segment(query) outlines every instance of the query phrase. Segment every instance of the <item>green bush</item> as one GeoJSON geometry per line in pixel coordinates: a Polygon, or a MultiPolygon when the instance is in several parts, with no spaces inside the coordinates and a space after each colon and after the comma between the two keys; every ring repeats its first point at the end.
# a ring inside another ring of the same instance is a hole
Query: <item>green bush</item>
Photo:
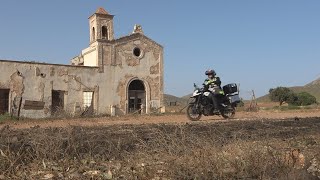
{"type": "Polygon", "coordinates": [[[294,92],[288,88],[286,87],[277,87],[277,88],[269,90],[269,96],[271,101],[275,102],[279,102],[280,107],[284,102],[292,101],[296,98],[294,92]]]}
{"type": "Polygon", "coordinates": [[[297,94],[298,100],[297,104],[301,106],[306,106],[314,104],[318,103],[317,102],[316,97],[307,92],[302,92],[297,94]]]}
{"type": "Polygon", "coordinates": [[[275,102],[279,102],[280,107],[284,102],[285,102],[293,106],[306,106],[314,104],[318,103],[317,102],[316,97],[307,92],[295,93],[291,90],[289,88],[283,87],[277,87],[277,88],[269,90],[269,96],[271,101],[275,102]]]}

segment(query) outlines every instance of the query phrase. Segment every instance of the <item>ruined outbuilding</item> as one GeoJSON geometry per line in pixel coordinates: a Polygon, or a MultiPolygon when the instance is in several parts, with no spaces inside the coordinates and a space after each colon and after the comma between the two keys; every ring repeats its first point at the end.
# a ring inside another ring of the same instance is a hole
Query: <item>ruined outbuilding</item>
{"type": "Polygon", "coordinates": [[[75,115],[88,113],[95,114],[121,115],[131,113],[149,113],[154,110],[160,110],[163,105],[163,47],[143,34],[142,26],[136,24],[132,33],[126,36],[118,38],[114,38],[113,18],[115,17],[102,8],[99,8],[93,15],[89,17],[90,39],[89,47],[81,51],[80,55],[71,60],[71,65],[66,65],[16,61],[0,60],[0,114],[9,113],[16,116],[20,116],[32,118],[45,118],[63,112],[75,115]]]}

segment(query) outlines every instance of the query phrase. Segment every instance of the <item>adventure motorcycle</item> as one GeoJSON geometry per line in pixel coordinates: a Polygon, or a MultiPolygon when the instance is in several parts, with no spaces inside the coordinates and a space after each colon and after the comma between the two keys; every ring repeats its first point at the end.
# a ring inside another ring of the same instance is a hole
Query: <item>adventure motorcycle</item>
{"type": "MultiPolygon", "coordinates": [[[[193,85],[195,89],[192,96],[190,98],[194,100],[189,103],[189,104],[187,108],[187,115],[189,120],[195,121],[199,120],[203,116],[201,115],[207,116],[220,115],[224,118],[226,119],[233,118],[235,114],[236,108],[238,103],[240,103],[239,91],[237,85],[235,84],[228,84],[223,87],[224,94],[218,95],[217,96],[218,103],[220,107],[218,111],[214,111],[214,107],[213,105],[212,98],[210,98],[211,93],[208,88],[204,85],[204,87],[202,88],[198,88],[196,84],[193,85]]],[[[210,89],[211,91],[214,89],[210,89]]]]}

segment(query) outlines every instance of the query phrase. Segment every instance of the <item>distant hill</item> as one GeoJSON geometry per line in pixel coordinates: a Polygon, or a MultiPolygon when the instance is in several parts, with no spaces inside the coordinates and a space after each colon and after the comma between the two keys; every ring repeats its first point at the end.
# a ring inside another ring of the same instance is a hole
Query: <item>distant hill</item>
{"type": "MultiPolygon", "coordinates": [[[[311,94],[316,97],[318,102],[320,102],[320,78],[304,86],[302,86],[288,87],[292,90],[297,93],[302,92],[307,92],[311,94]]],[[[257,100],[260,102],[270,102],[269,96],[267,93],[267,95],[260,97],[257,100]]]]}
{"type": "Polygon", "coordinates": [[[296,92],[307,92],[311,94],[316,97],[318,102],[320,102],[320,78],[304,86],[302,86],[292,87],[291,89],[296,92]]]}
{"type": "Polygon", "coordinates": [[[181,98],[186,100],[190,99],[190,98],[192,95],[192,93],[187,95],[181,97],[181,98]]]}
{"type": "Polygon", "coordinates": [[[164,94],[164,101],[166,106],[169,106],[170,104],[170,102],[175,102],[178,104],[176,105],[180,105],[184,106],[188,103],[188,99],[186,99],[182,98],[167,94],[164,94]]]}

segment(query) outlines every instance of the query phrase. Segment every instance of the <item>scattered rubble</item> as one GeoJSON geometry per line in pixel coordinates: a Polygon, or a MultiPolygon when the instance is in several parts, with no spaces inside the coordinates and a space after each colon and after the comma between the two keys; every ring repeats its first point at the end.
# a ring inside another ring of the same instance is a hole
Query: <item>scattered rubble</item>
{"type": "Polygon", "coordinates": [[[311,163],[311,165],[307,170],[308,172],[314,176],[318,177],[320,180],[320,161],[318,159],[314,158],[315,159],[312,159],[310,163],[311,163]]]}

